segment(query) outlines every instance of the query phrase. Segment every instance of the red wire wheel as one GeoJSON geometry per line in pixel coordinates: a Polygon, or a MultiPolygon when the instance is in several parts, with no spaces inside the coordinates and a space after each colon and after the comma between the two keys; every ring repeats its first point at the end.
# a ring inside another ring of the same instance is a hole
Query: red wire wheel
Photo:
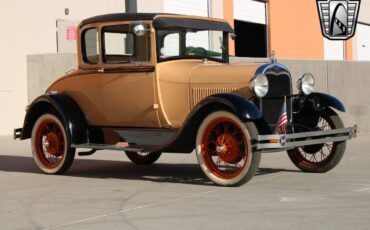
{"type": "Polygon", "coordinates": [[[73,160],[74,156],[74,149],[70,149],[68,145],[67,136],[64,127],[60,121],[56,116],[50,114],[46,114],[41,116],[36,122],[33,129],[32,134],[32,147],[34,158],[37,164],[41,170],[47,173],[60,173],[65,171],[69,167],[73,160]]]}
{"type": "Polygon", "coordinates": [[[221,178],[226,179],[235,178],[246,166],[248,158],[248,144],[242,130],[231,118],[221,117],[213,120],[207,127],[202,138],[202,154],[205,161],[211,172],[221,178]]]}
{"type": "MultiPolygon", "coordinates": [[[[334,143],[330,141],[330,143],[321,144],[308,146],[305,146],[297,148],[297,157],[300,162],[308,166],[315,167],[323,166],[330,158],[334,151],[332,151],[334,143]]],[[[319,117],[319,121],[317,126],[319,130],[331,130],[332,128],[328,121],[323,117],[319,117]]]]}
{"type": "Polygon", "coordinates": [[[38,128],[35,139],[36,143],[36,151],[40,160],[41,160],[46,167],[50,169],[54,168],[58,166],[62,160],[64,156],[65,142],[63,135],[62,130],[58,123],[51,119],[45,119],[38,128]]]}
{"type": "Polygon", "coordinates": [[[252,154],[250,129],[256,132],[256,129],[253,123],[245,124],[240,121],[236,116],[231,113],[224,111],[219,111],[209,115],[200,126],[197,137],[197,157],[203,171],[214,183],[221,185],[236,185],[242,183],[244,183],[252,177],[259,163],[259,159],[260,155],[253,156],[252,154]],[[253,158],[257,159],[257,163],[253,158]]]}
{"type": "MultiPolygon", "coordinates": [[[[292,150],[288,150],[288,155],[293,163],[300,169],[307,172],[317,172],[321,173],[326,172],[332,169],[339,163],[342,158],[345,151],[346,145],[345,140],[340,142],[331,142],[320,144],[298,147],[292,150]]],[[[337,114],[332,110],[332,109],[328,108],[320,112],[319,117],[318,124],[314,130],[327,130],[345,128],[341,120],[337,114]]]]}

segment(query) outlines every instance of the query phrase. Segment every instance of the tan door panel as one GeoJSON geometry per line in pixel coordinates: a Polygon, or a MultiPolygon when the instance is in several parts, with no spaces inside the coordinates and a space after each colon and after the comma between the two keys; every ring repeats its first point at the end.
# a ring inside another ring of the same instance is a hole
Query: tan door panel
{"type": "Polygon", "coordinates": [[[159,127],[158,119],[155,107],[154,84],[154,73],[139,72],[135,73],[104,73],[103,75],[101,88],[103,97],[102,100],[104,111],[106,115],[108,126],[123,126],[146,127],[159,127]]]}

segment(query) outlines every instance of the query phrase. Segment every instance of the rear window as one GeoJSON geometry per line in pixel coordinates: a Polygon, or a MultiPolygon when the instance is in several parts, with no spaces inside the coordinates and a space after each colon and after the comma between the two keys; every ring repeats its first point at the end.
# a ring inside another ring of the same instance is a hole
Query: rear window
{"type": "Polygon", "coordinates": [[[82,44],[82,48],[83,58],[84,62],[91,64],[97,64],[99,61],[99,40],[98,31],[95,27],[91,29],[85,30],[82,35],[82,39],[83,43],[82,44]]]}

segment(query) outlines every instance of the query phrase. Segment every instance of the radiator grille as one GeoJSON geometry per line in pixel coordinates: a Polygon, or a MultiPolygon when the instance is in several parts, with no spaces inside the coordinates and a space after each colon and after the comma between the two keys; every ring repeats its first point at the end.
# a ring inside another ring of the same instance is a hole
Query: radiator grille
{"type": "Polygon", "coordinates": [[[292,92],[291,91],[291,80],[290,76],[286,74],[278,75],[272,75],[268,74],[267,76],[269,83],[269,92],[264,98],[260,99],[256,98],[255,102],[260,108],[265,121],[269,124],[272,129],[275,127],[280,115],[281,109],[284,103],[285,97],[287,101],[287,110],[288,120],[292,119],[291,118],[291,100],[290,96],[292,92]]]}
{"type": "Polygon", "coordinates": [[[233,92],[237,90],[236,88],[193,88],[192,91],[193,100],[192,101],[193,104],[192,105],[193,107],[199,103],[202,100],[207,97],[215,94],[224,93],[228,93],[233,92]]]}

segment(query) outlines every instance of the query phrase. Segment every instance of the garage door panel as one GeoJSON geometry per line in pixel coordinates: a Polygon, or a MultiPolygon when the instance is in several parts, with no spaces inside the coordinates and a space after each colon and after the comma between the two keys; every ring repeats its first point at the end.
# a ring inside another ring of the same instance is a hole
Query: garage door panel
{"type": "Polygon", "coordinates": [[[357,40],[355,49],[356,49],[357,56],[357,60],[361,60],[370,61],[370,26],[368,25],[359,24],[357,25],[356,34],[356,38],[357,40]]]}
{"type": "Polygon", "coordinates": [[[167,13],[183,14],[188,15],[204,16],[208,16],[208,1],[206,0],[180,0],[182,1],[176,0],[164,0],[164,11],[167,13]]]}
{"type": "Polygon", "coordinates": [[[266,12],[265,3],[251,0],[234,0],[234,17],[236,20],[245,21],[261,24],[266,24],[266,12]]]}
{"type": "Polygon", "coordinates": [[[344,60],[344,42],[342,41],[335,41],[324,38],[324,56],[325,60],[344,60]]]}

